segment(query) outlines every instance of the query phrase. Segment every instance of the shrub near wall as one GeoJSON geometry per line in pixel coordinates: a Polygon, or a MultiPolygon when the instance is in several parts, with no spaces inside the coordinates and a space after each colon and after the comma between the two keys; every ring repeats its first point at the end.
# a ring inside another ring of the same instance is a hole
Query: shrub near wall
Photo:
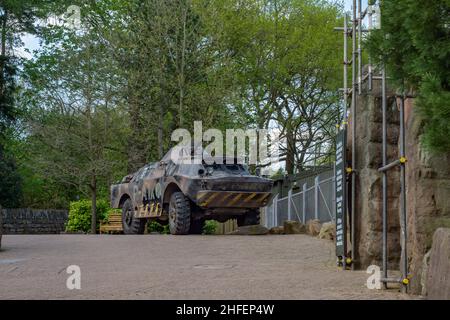
{"type": "MultiPolygon", "coordinates": [[[[66,225],[66,231],[71,232],[89,232],[91,228],[91,210],[92,206],[90,200],[78,200],[70,203],[69,215],[67,224],[66,225]]],[[[99,226],[99,222],[107,218],[109,212],[114,209],[110,209],[109,204],[105,199],[101,199],[97,201],[97,230],[99,226]]]]}

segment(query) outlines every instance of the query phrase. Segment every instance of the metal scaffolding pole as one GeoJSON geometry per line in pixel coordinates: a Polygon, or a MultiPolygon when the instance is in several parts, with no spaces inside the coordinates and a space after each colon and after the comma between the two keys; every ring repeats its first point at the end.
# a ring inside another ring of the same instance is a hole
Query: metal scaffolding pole
{"type": "MultiPolygon", "coordinates": [[[[383,278],[388,279],[387,247],[387,172],[385,169],[382,173],[382,219],[383,223],[382,242],[383,274],[383,278]]],[[[382,164],[384,168],[387,164],[387,131],[386,118],[387,114],[386,87],[386,78],[385,69],[383,65],[382,74],[382,164]]],[[[384,288],[387,289],[387,282],[383,282],[384,288]]]]}
{"type": "Polygon", "coordinates": [[[343,102],[343,125],[346,126],[347,124],[347,117],[348,95],[348,87],[347,83],[348,77],[347,71],[348,65],[348,18],[347,13],[345,13],[344,18],[344,26],[343,30],[344,38],[344,53],[343,74],[344,89],[343,102]]]}
{"type": "MultiPolygon", "coordinates": [[[[382,175],[382,267],[383,271],[381,279],[383,286],[387,289],[387,283],[403,283],[402,291],[406,293],[408,282],[407,229],[406,202],[406,177],[405,136],[404,107],[405,93],[402,94],[399,105],[400,121],[399,158],[388,164],[387,153],[387,107],[386,70],[383,64],[379,75],[374,75],[373,68],[371,64],[371,59],[369,55],[368,72],[367,78],[362,76],[362,52],[361,41],[363,32],[370,32],[373,27],[373,20],[376,2],[371,4],[362,12],[362,0],[353,0],[351,30],[348,29],[348,15],[344,14],[344,28],[336,27],[336,31],[344,31],[344,96],[343,100],[344,118],[343,124],[347,126],[347,107],[349,95],[351,95],[352,143],[351,149],[352,151],[351,168],[346,168],[348,173],[351,173],[351,208],[350,212],[351,244],[351,257],[352,269],[354,269],[356,241],[355,233],[356,199],[356,108],[357,97],[356,91],[361,94],[363,81],[368,78],[368,90],[371,91],[373,87],[373,80],[381,80],[382,106],[382,165],[378,170],[382,175]],[[401,268],[402,278],[388,278],[388,271],[388,190],[387,171],[400,165],[400,182],[401,186],[400,199],[400,215],[402,259],[401,268]],[[348,62],[348,36],[352,36],[352,59],[348,62]],[[352,64],[352,82],[350,90],[347,83],[348,68],[352,64]],[[368,30],[363,29],[362,22],[367,13],[368,17],[368,30]]],[[[343,263],[344,269],[348,261],[344,259],[343,263]]]]}
{"type": "MultiPolygon", "coordinates": [[[[372,71],[371,58],[369,54],[368,65],[368,90],[371,91],[372,89],[372,71]]],[[[368,8],[367,7],[368,17],[368,26],[369,34],[372,28],[372,7],[370,4],[368,8]]]]}
{"type": "Polygon", "coordinates": [[[407,290],[406,284],[407,285],[409,281],[408,278],[407,237],[407,233],[406,228],[407,228],[406,205],[406,189],[405,166],[406,162],[405,149],[405,145],[404,104],[404,94],[400,100],[400,163],[401,177],[400,175],[401,189],[400,199],[401,211],[401,218],[400,222],[401,228],[401,238],[402,242],[401,246],[402,250],[401,252],[402,266],[402,282],[404,285],[402,286],[402,290],[405,294],[407,290]]]}
{"type": "Polygon", "coordinates": [[[361,9],[362,1],[358,0],[358,15],[357,19],[358,37],[358,93],[360,96],[362,89],[362,51],[361,47],[362,29],[362,13],[361,9]]]}
{"type": "Polygon", "coordinates": [[[357,34],[356,33],[356,26],[357,22],[356,13],[356,0],[353,0],[352,37],[352,55],[353,53],[352,61],[352,103],[351,107],[352,123],[352,157],[351,164],[352,168],[351,181],[351,211],[350,215],[351,219],[351,249],[352,269],[354,269],[354,263],[356,243],[355,238],[355,219],[356,177],[355,175],[356,161],[356,96],[357,79],[356,78],[356,62],[357,58],[356,41],[357,34]]]}

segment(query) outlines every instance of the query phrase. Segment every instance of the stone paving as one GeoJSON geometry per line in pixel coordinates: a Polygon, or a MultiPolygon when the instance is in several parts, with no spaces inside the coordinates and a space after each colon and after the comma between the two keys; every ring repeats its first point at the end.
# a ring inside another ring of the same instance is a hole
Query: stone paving
{"type": "Polygon", "coordinates": [[[418,297],[401,294],[398,289],[384,290],[369,290],[366,286],[367,274],[363,271],[341,271],[335,265],[333,242],[303,235],[229,236],[206,236],[194,235],[186,236],[152,235],[4,235],[2,250],[0,254],[0,299],[409,299],[418,297]],[[69,265],[78,265],[81,271],[81,289],[67,290],[66,282],[69,275],[66,271],[69,265]]]}

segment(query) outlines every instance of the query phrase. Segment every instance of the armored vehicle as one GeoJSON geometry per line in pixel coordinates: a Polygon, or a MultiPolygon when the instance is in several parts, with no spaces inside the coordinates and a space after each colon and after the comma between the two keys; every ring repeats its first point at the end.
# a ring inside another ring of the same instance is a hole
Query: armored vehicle
{"type": "Polygon", "coordinates": [[[208,164],[203,160],[195,162],[185,163],[174,161],[171,155],[172,148],[160,162],[149,163],[134,173],[126,176],[118,183],[111,186],[111,208],[122,208],[122,218],[123,230],[125,234],[143,234],[146,222],[150,219],[157,221],[162,224],[169,224],[170,233],[176,235],[201,233],[205,220],[212,219],[222,222],[232,218],[237,219],[238,226],[258,224],[260,216],[259,209],[267,204],[271,194],[272,180],[251,175],[245,166],[238,163],[236,159],[225,159],[208,164]]]}

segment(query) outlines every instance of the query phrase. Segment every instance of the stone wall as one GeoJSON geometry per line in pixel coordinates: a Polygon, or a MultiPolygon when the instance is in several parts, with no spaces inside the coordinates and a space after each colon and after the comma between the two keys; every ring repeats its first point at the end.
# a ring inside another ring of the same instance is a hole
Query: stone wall
{"type": "Polygon", "coordinates": [[[410,292],[420,294],[422,290],[420,278],[422,273],[424,256],[431,248],[434,231],[440,227],[450,227],[450,152],[445,155],[437,155],[431,154],[419,143],[423,128],[423,122],[414,105],[414,100],[406,100],[406,155],[408,160],[406,173],[407,199],[408,233],[408,239],[407,246],[411,279],[410,292]]]}
{"type": "MultiPolygon", "coordinates": [[[[382,266],[382,175],[377,169],[382,166],[382,108],[381,81],[374,81],[372,91],[367,91],[367,82],[363,87],[363,93],[357,96],[356,129],[356,212],[356,242],[355,263],[357,267],[364,268],[373,264],[382,266]]],[[[400,253],[399,197],[400,191],[399,168],[388,170],[388,245],[389,269],[398,269],[400,253]]],[[[399,116],[393,92],[388,92],[387,117],[388,121],[387,132],[388,141],[387,152],[388,163],[398,158],[399,116]]],[[[349,119],[348,155],[349,163],[351,158],[351,143],[352,139],[351,124],[353,119],[349,119]]]]}
{"type": "Polygon", "coordinates": [[[55,234],[64,231],[66,222],[68,218],[68,211],[64,210],[30,209],[3,209],[1,212],[3,223],[3,234],[55,234]]]}
{"type": "Polygon", "coordinates": [[[434,234],[432,248],[430,252],[430,262],[427,273],[426,285],[426,289],[429,299],[450,300],[450,228],[438,228],[434,234]]]}
{"type": "MultiPolygon", "coordinates": [[[[421,135],[425,124],[414,106],[415,100],[408,98],[405,102],[405,148],[407,161],[406,168],[407,238],[408,261],[410,282],[409,293],[422,294],[422,284],[426,282],[422,279],[424,268],[425,254],[430,250],[434,232],[440,227],[450,227],[450,152],[443,155],[430,154],[421,143],[421,135]]],[[[363,87],[363,94],[357,96],[356,133],[357,190],[356,205],[356,265],[363,269],[371,264],[382,265],[382,174],[377,171],[382,162],[382,131],[381,94],[380,81],[374,81],[372,91],[368,92],[366,82],[363,87]]],[[[400,248],[399,203],[400,188],[399,179],[399,168],[388,170],[388,245],[389,269],[399,270],[400,248]]],[[[393,93],[388,91],[388,163],[398,158],[399,114],[393,93]]],[[[351,144],[352,134],[349,130],[349,160],[351,157],[351,144]]],[[[351,129],[351,119],[349,119],[349,129],[351,129]]]]}

